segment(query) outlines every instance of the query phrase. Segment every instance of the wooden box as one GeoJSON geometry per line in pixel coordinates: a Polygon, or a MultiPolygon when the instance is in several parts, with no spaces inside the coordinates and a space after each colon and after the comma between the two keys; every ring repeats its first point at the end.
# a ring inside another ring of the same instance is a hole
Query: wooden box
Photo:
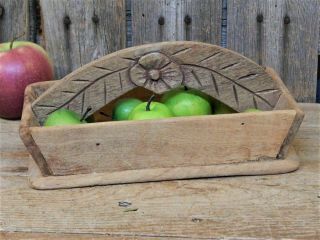
{"type": "Polygon", "coordinates": [[[27,87],[25,94],[25,101],[20,130],[21,137],[32,157],[29,170],[31,186],[38,189],[49,189],[125,183],[220,176],[241,175],[274,174],[289,172],[298,168],[299,162],[295,153],[290,145],[303,119],[303,114],[281,80],[272,69],[263,67],[236,53],[218,46],[195,42],[163,42],[125,49],[106,56],[84,66],[58,81],[52,81],[33,84],[27,87]],[[144,99],[150,92],[161,94],[181,85],[200,90],[231,107],[239,113],[229,114],[171,118],[158,120],[130,121],[109,121],[71,126],[45,127],[41,126],[47,115],[60,108],[68,108],[82,115],[90,107],[90,115],[104,107],[109,111],[116,99],[122,96],[140,95],[144,99]],[[264,111],[256,113],[242,113],[245,109],[254,107],[264,111]]]}

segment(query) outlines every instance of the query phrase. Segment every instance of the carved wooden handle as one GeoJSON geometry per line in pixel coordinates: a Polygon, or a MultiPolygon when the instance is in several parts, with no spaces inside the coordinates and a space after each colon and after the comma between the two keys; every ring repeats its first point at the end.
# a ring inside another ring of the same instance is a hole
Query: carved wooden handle
{"type": "Polygon", "coordinates": [[[276,84],[263,68],[247,58],[232,51],[213,45],[189,41],[187,42],[166,42],[151,44],[125,49],[103,57],[78,69],[64,78],[38,98],[32,105],[33,110],[40,123],[44,121],[47,115],[60,108],[68,108],[80,114],[84,113],[88,106],[93,107],[89,114],[96,111],[116,98],[138,86],[148,89],[158,94],[165,92],[180,85],[184,85],[192,88],[199,89],[238,111],[253,107],[263,110],[272,110],[282,93],[278,88],[276,84]]]}

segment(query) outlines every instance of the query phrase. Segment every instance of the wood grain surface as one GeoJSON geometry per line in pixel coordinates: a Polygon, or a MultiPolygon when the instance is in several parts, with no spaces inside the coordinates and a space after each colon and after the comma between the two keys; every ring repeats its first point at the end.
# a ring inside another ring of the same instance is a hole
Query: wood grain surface
{"type": "Polygon", "coordinates": [[[316,0],[307,1],[293,0],[272,0],[268,1],[260,0],[229,0],[227,14],[227,47],[236,51],[250,58],[260,64],[274,68],[280,75],[297,101],[310,102],[315,102],[316,96],[317,72],[317,64],[318,58],[317,47],[319,39],[320,2],[316,0]]]}
{"type": "Polygon", "coordinates": [[[315,102],[316,98],[317,66],[320,38],[320,30],[319,26],[320,16],[320,2],[316,0],[173,0],[118,0],[103,1],[99,0],[40,0],[41,10],[37,6],[37,1],[19,0],[0,0],[0,28],[0,42],[8,41],[25,31],[27,33],[23,39],[27,39],[40,42],[47,50],[55,62],[56,79],[61,78],[82,65],[108,53],[124,48],[128,39],[129,46],[159,41],[178,40],[194,40],[222,45],[227,42],[226,47],[237,51],[249,57],[258,63],[274,68],[280,75],[297,101],[315,102]],[[228,31],[221,33],[221,25],[228,31]],[[65,16],[70,18],[65,21],[71,24],[64,24],[65,16]],[[127,8],[127,17],[124,15],[127,8]]]}
{"type": "Polygon", "coordinates": [[[106,1],[82,0],[40,0],[43,19],[43,27],[45,39],[45,46],[49,54],[52,58],[55,64],[55,75],[56,79],[60,79],[72,71],[102,56],[120,49],[125,48],[126,37],[125,18],[125,9],[124,0],[110,0],[106,1]]]}
{"type": "Polygon", "coordinates": [[[283,110],[281,111],[269,111],[261,113],[249,113],[212,116],[203,116],[172,118],[155,121],[132,121],[110,122],[73,126],[44,128],[40,127],[30,128],[31,135],[41,152],[53,175],[65,175],[86,173],[119,172],[129,170],[182,167],[210,166],[216,164],[223,164],[272,159],[276,158],[297,113],[293,110],[283,110]]]}
{"type": "Polygon", "coordinates": [[[280,175],[220,178],[212,179],[158,182],[159,183],[130,184],[65,190],[39,191],[28,188],[26,172],[29,157],[18,136],[19,121],[0,120],[1,145],[0,196],[0,226],[2,239],[83,239],[110,238],[129,239],[158,238],[223,239],[263,239],[278,238],[301,239],[319,239],[319,180],[320,105],[310,104],[300,104],[306,116],[294,142],[294,146],[302,160],[301,167],[296,172],[280,175]]]}
{"type": "Polygon", "coordinates": [[[26,0],[0,0],[0,42],[6,42],[10,41],[14,38],[19,36],[25,33],[19,40],[30,39],[30,35],[29,37],[31,23],[30,20],[29,7],[30,1],[26,0]]]}
{"type": "Polygon", "coordinates": [[[219,100],[237,111],[241,112],[249,108],[257,108],[261,110],[273,110],[281,94],[274,80],[267,74],[263,68],[247,58],[234,52],[215,45],[189,41],[178,41],[149,44],[125,49],[108,55],[86,65],[68,75],[42,95],[32,104],[32,109],[40,123],[44,121],[47,115],[61,108],[68,108],[82,115],[90,105],[91,114],[123,94],[139,86],[143,87],[156,93],[161,94],[174,88],[183,85],[191,88],[198,89],[219,100]],[[156,71],[156,79],[152,75],[156,71]]]}
{"type": "Polygon", "coordinates": [[[135,0],[131,2],[132,26],[132,36],[133,46],[153,42],[179,40],[187,40],[200,41],[215,44],[220,44],[221,36],[221,28],[222,0],[175,0],[171,1],[161,0],[151,0],[147,1],[141,0],[135,0]],[[189,21],[185,18],[189,16],[189,21]]]}

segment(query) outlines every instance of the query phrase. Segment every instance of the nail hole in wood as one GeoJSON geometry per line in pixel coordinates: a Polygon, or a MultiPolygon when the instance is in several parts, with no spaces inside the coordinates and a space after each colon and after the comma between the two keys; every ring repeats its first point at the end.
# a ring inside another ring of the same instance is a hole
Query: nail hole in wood
{"type": "Polygon", "coordinates": [[[243,123],[242,121],[241,125],[245,125],[244,121],[243,123]]]}
{"type": "Polygon", "coordinates": [[[142,17],[145,17],[145,15],[146,14],[142,13],[142,17]]]}
{"type": "Polygon", "coordinates": [[[100,143],[96,143],[96,146],[100,146],[100,143]]]}
{"type": "Polygon", "coordinates": [[[191,17],[188,15],[186,15],[184,19],[184,21],[186,25],[190,25],[192,21],[191,17]]]}
{"type": "Polygon", "coordinates": [[[291,20],[289,16],[285,16],[284,19],[284,24],[286,24],[286,25],[290,23],[291,21],[291,20]]]}
{"type": "Polygon", "coordinates": [[[262,23],[263,21],[263,15],[262,14],[258,14],[257,17],[257,22],[262,23]]]}
{"type": "Polygon", "coordinates": [[[0,5],[0,17],[1,19],[4,14],[4,7],[0,5]]]}
{"type": "Polygon", "coordinates": [[[204,219],[196,218],[192,218],[192,222],[197,223],[204,221],[202,220],[204,219]]]}
{"type": "Polygon", "coordinates": [[[164,25],[165,24],[165,20],[163,16],[160,16],[158,20],[158,24],[160,25],[164,25]]]}
{"type": "Polygon", "coordinates": [[[95,13],[92,18],[92,20],[94,24],[98,24],[99,22],[99,18],[95,13]]]}
{"type": "Polygon", "coordinates": [[[66,28],[68,29],[71,23],[71,20],[69,16],[65,16],[63,20],[63,22],[66,28]]]}

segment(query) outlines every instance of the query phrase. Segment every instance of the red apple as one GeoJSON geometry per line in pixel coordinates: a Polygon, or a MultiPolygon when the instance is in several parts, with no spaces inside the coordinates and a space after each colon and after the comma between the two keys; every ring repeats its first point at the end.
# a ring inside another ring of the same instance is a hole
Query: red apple
{"type": "Polygon", "coordinates": [[[10,47],[10,42],[0,44],[0,117],[10,119],[16,119],[20,117],[22,111],[25,87],[29,84],[36,82],[51,80],[53,79],[53,66],[45,50],[37,44],[25,41],[14,41],[11,50],[10,47]]]}

